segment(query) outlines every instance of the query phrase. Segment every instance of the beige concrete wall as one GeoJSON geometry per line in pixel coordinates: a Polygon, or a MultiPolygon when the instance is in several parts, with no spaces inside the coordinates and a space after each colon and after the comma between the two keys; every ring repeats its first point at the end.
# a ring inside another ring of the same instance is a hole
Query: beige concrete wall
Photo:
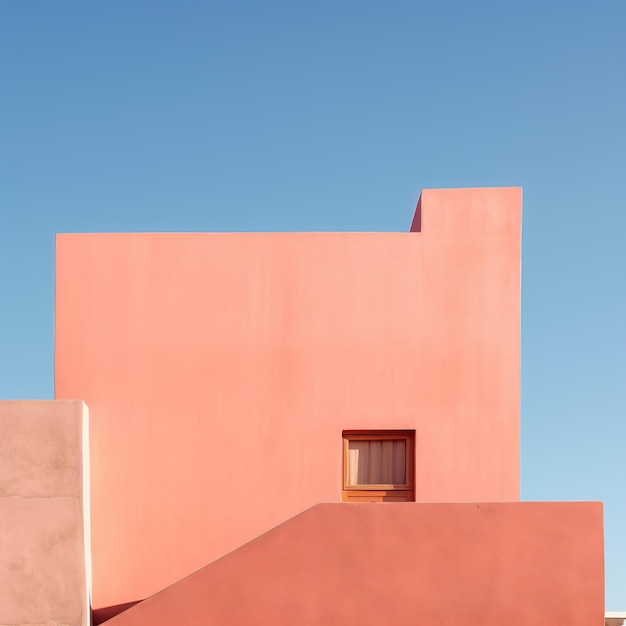
{"type": "Polygon", "coordinates": [[[89,569],[86,546],[85,520],[88,504],[82,484],[88,484],[86,473],[88,462],[84,462],[87,437],[87,409],[82,401],[0,401],[0,625],[44,624],[49,625],[83,626],[89,624],[89,569]]]}

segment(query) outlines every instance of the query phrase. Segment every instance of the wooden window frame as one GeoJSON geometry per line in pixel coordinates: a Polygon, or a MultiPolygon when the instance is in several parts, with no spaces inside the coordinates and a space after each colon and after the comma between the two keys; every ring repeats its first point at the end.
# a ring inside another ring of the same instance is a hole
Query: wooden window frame
{"type": "Polygon", "coordinates": [[[348,430],[342,432],[343,440],[342,498],[343,502],[358,502],[415,501],[415,431],[411,430],[348,430]],[[370,484],[348,485],[348,454],[350,441],[387,441],[390,440],[405,440],[405,484],[370,484]]]}

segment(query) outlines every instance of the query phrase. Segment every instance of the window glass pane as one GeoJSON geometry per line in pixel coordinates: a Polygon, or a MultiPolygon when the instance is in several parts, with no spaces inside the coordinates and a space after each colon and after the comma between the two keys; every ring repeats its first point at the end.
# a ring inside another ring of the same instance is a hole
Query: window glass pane
{"type": "Polygon", "coordinates": [[[374,484],[393,484],[400,485],[405,483],[406,477],[406,439],[398,440],[348,440],[347,486],[374,484]]]}

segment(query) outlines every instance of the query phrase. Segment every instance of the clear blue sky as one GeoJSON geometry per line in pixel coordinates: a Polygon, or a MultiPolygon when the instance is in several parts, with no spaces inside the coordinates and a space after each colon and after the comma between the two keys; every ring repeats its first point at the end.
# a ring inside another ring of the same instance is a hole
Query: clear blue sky
{"type": "Polygon", "coordinates": [[[53,394],[53,315],[54,233],[78,231],[407,230],[421,188],[513,185],[524,187],[523,307],[522,495],[526,500],[604,500],[606,524],[607,610],[626,610],[626,200],[626,1],[431,2],[407,1],[223,2],[172,0],[86,2],[6,1],[0,7],[0,398],[51,398],[53,394]]]}

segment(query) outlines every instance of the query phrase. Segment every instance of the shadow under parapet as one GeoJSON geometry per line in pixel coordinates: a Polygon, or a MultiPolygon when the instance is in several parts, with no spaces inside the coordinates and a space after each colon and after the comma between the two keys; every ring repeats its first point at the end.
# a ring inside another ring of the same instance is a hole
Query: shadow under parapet
{"type": "Polygon", "coordinates": [[[92,610],[92,622],[94,626],[97,626],[109,620],[139,603],[142,600],[138,600],[113,606],[92,610]]]}
{"type": "Polygon", "coordinates": [[[410,229],[410,232],[421,232],[422,228],[422,198],[421,193],[417,204],[412,222],[410,229]]]}

